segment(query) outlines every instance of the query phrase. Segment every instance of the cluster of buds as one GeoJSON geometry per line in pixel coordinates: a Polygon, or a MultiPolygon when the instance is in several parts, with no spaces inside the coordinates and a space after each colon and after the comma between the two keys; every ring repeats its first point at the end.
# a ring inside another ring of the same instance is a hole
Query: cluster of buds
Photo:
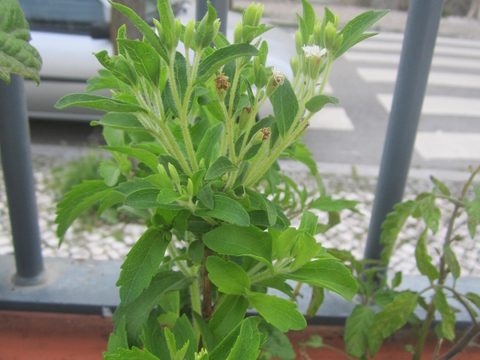
{"type": "Polygon", "coordinates": [[[223,102],[225,98],[227,91],[230,87],[231,83],[228,81],[229,77],[224,75],[224,72],[214,78],[215,87],[219,101],[223,102]]]}
{"type": "Polygon", "coordinates": [[[208,1],[208,12],[200,22],[197,28],[195,36],[195,43],[198,50],[208,47],[216,36],[219,30],[220,26],[220,21],[217,17],[216,11],[208,1]]]}
{"type": "Polygon", "coordinates": [[[243,13],[242,21],[238,22],[234,30],[234,43],[250,43],[256,36],[256,35],[264,9],[264,6],[259,4],[255,5],[253,2],[243,13]]]}

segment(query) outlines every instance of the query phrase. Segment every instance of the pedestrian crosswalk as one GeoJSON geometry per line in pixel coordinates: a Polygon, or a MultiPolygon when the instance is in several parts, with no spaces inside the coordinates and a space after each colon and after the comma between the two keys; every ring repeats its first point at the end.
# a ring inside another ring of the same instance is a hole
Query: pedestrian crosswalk
{"type": "MultiPolygon", "coordinates": [[[[480,160],[480,40],[439,37],[437,41],[426,93],[423,104],[421,121],[415,144],[415,151],[424,161],[439,160],[480,160]],[[441,127],[446,124],[445,119],[451,119],[447,130],[441,127]],[[422,120],[427,121],[428,126],[422,126],[422,120]],[[457,124],[462,131],[454,131],[457,124]]],[[[359,44],[343,55],[346,60],[355,66],[356,72],[362,80],[374,89],[378,89],[375,95],[377,100],[386,111],[390,113],[403,39],[403,34],[382,33],[359,44]],[[384,91],[388,83],[388,92],[384,91]]],[[[356,118],[352,118],[353,125],[357,126],[356,118]]]]}

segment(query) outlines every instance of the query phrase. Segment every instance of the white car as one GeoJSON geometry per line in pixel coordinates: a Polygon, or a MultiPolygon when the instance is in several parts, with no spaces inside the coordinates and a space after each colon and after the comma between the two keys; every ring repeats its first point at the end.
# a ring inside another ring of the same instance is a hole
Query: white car
{"type": "MultiPolygon", "coordinates": [[[[40,53],[43,63],[40,73],[41,82],[38,87],[32,79],[25,82],[28,115],[30,119],[88,121],[97,120],[102,116],[103,112],[77,107],[70,108],[60,111],[54,109],[54,104],[63,96],[72,93],[84,92],[87,80],[96,75],[101,66],[93,54],[102,50],[112,51],[112,44],[108,37],[111,8],[107,0],[19,0],[31,29],[31,43],[40,53]]],[[[294,53],[293,38],[285,44],[286,33],[279,29],[275,29],[263,35],[268,41],[270,50],[267,65],[279,67],[289,77],[289,59],[294,53]]],[[[189,19],[194,18],[195,10],[191,3],[177,3],[174,7],[174,11],[182,20],[185,25],[189,19]]],[[[229,12],[227,37],[233,40],[233,30],[236,24],[241,18],[241,14],[229,12]]],[[[159,17],[156,8],[156,1],[148,0],[146,4],[147,23],[152,16],[159,17]]]]}

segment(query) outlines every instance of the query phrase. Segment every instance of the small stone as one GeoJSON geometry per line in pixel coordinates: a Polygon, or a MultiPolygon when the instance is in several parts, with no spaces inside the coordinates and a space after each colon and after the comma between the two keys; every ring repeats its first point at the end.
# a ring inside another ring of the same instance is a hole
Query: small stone
{"type": "Polygon", "coordinates": [[[110,250],[106,252],[109,258],[109,259],[113,260],[117,260],[121,257],[119,255],[116,251],[110,250]]]}

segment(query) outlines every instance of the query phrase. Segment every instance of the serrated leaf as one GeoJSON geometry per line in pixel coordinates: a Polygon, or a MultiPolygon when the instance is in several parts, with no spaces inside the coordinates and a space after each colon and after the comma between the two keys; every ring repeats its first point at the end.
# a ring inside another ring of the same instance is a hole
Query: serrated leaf
{"type": "Polygon", "coordinates": [[[262,332],[267,333],[267,339],[265,343],[261,346],[261,349],[267,351],[275,358],[279,358],[283,360],[296,360],[296,354],[290,341],[288,337],[282,332],[274,326],[263,321],[259,325],[259,331],[262,332]]]}
{"type": "Polygon", "coordinates": [[[415,252],[415,256],[417,267],[422,275],[428,276],[430,282],[432,282],[440,277],[440,275],[437,269],[431,262],[431,258],[428,254],[426,243],[427,230],[424,230],[420,236],[416,246],[415,252]]]}
{"type": "Polygon", "coordinates": [[[350,48],[362,40],[373,35],[374,34],[363,34],[366,30],[370,28],[373,24],[388,13],[388,10],[379,11],[371,10],[363,13],[348,22],[342,29],[337,36],[343,35],[343,40],[341,45],[339,49],[334,53],[334,58],[337,58],[350,48]]]}
{"type": "Polygon", "coordinates": [[[348,269],[344,265],[333,259],[320,259],[306,264],[301,268],[291,273],[285,275],[287,278],[317,286],[326,288],[339,294],[348,300],[351,301],[357,292],[358,288],[357,282],[348,269]]]}
{"type": "Polygon", "coordinates": [[[146,322],[152,309],[157,305],[164,293],[171,291],[180,291],[188,287],[193,280],[185,278],[182,273],[168,270],[160,272],[152,278],[149,287],[145,290],[129,305],[120,304],[117,308],[112,319],[115,323],[114,332],[117,327],[117,323],[125,315],[127,336],[129,345],[141,346],[140,337],[142,325],[146,322]]]}
{"type": "Polygon", "coordinates": [[[345,340],[345,349],[350,356],[361,357],[365,355],[368,348],[368,336],[375,314],[375,313],[369,306],[361,305],[357,305],[347,319],[345,327],[344,342],[345,340]]]}
{"type": "Polygon", "coordinates": [[[318,255],[322,245],[316,242],[316,239],[311,235],[307,233],[301,233],[294,248],[292,252],[292,256],[294,257],[294,261],[290,265],[290,270],[295,270],[300,268],[307,263],[314,257],[318,255]]]}
{"type": "Polygon", "coordinates": [[[180,318],[178,318],[175,324],[171,330],[175,338],[178,350],[177,355],[177,360],[194,360],[195,356],[194,355],[197,350],[194,331],[190,322],[184,313],[180,318]],[[180,357],[179,355],[183,353],[180,357]]]}
{"type": "Polygon", "coordinates": [[[125,328],[125,318],[123,317],[119,322],[114,332],[112,332],[109,336],[107,348],[107,352],[103,352],[103,357],[107,354],[117,354],[119,348],[125,349],[129,348],[128,344],[127,335],[125,328]]]}
{"type": "Polygon", "coordinates": [[[203,240],[206,246],[222,255],[245,256],[249,256],[265,263],[271,267],[272,242],[271,235],[253,226],[243,227],[227,224],[216,228],[204,235],[203,240]]]}
{"type": "Polygon", "coordinates": [[[199,146],[196,152],[196,159],[198,163],[203,157],[205,162],[205,166],[208,168],[210,165],[211,160],[213,156],[215,147],[218,147],[218,143],[223,133],[224,128],[223,123],[219,123],[208,129],[199,146]]]}
{"type": "Polygon", "coordinates": [[[28,43],[30,39],[29,27],[18,1],[14,0],[3,0],[0,4],[0,79],[4,80],[8,85],[10,82],[10,73],[18,74],[25,78],[32,78],[38,85],[40,82],[39,71],[43,62],[38,52],[33,46],[28,43]]]}
{"type": "Polygon", "coordinates": [[[80,184],[75,186],[67,193],[62,201],[57,204],[57,209],[55,223],[58,224],[57,229],[57,235],[60,239],[59,244],[60,245],[66,232],[75,219],[85,210],[90,206],[100,200],[109,193],[112,189],[108,188],[103,180],[92,180],[88,181],[84,181],[80,184]]]}
{"type": "Polygon", "coordinates": [[[383,340],[405,325],[408,320],[409,316],[417,308],[417,296],[413,293],[405,292],[396,296],[392,303],[386,306],[384,310],[376,314],[373,318],[372,324],[370,328],[368,340],[370,352],[370,356],[374,356],[382,344],[383,340]]]}
{"type": "Polygon", "coordinates": [[[230,160],[225,156],[221,156],[213,163],[211,165],[207,171],[205,175],[205,180],[213,180],[222,176],[226,173],[227,173],[238,170],[238,168],[232,164],[230,160]]]}
{"type": "Polygon", "coordinates": [[[126,259],[121,267],[121,273],[116,285],[120,287],[120,298],[124,306],[128,306],[132,301],[138,297],[145,288],[147,288],[151,280],[156,273],[160,264],[162,261],[167,247],[169,243],[165,234],[165,231],[153,228],[149,228],[145,232],[135,244],[127,255],[126,259]]]}
{"type": "Polygon", "coordinates": [[[117,164],[113,162],[106,160],[104,160],[100,165],[100,174],[104,181],[107,186],[113,186],[116,184],[121,173],[119,168],[117,164]]]}
{"type": "Polygon", "coordinates": [[[103,111],[122,112],[148,112],[143,107],[130,103],[94,94],[74,93],[75,94],[70,94],[63,97],[56,103],[54,107],[59,110],[74,106],[84,107],[103,111]]]}
{"type": "Polygon", "coordinates": [[[418,202],[410,200],[406,202],[397,204],[394,207],[394,211],[388,214],[386,220],[382,224],[382,233],[380,239],[380,243],[385,246],[382,251],[381,258],[383,263],[388,263],[390,259],[391,254],[395,245],[396,240],[407,219],[414,211],[418,202]]]}
{"type": "Polygon", "coordinates": [[[232,295],[228,295],[219,305],[213,314],[209,324],[209,327],[211,331],[216,337],[221,339],[226,336],[244,319],[246,311],[248,307],[248,300],[246,300],[244,296],[232,295]]]}
{"type": "Polygon", "coordinates": [[[269,226],[274,226],[277,220],[277,213],[275,207],[272,203],[271,201],[270,201],[259,193],[253,190],[249,189],[245,189],[246,192],[250,198],[255,200],[259,204],[261,209],[265,211],[267,214],[269,226]]]}
{"type": "Polygon", "coordinates": [[[335,211],[339,211],[347,209],[351,210],[355,208],[355,206],[360,202],[342,199],[334,199],[330,196],[322,196],[309,204],[309,208],[313,208],[322,211],[328,212],[335,211]]]}
{"type": "Polygon", "coordinates": [[[235,295],[241,295],[245,293],[245,288],[250,290],[250,280],[246,272],[240,266],[233,262],[229,261],[225,261],[218,257],[210,256],[206,262],[206,267],[208,271],[208,277],[211,281],[214,284],[218,287],[218,291],[228,294],[235,295]]]}
{"type": "Polygon", "coordinates": [[[450,191],[446,185],[442,182],[433,176],[430,176],[431,181],[435,184],[444,195],[449,196],[451,195],[450,191]]]}
{"type": "Polygon", "coordinates": [[[476,197],[472,202],[465,198],[465,209],[467,213],[468,217],[468,226],[469,232],[473,240],[475,236],[476,230],[480,222],[480,186],[476,185],[474,189],[476,197]]]}
{"type": "Polygon", "coordinates": [[[335,105],[339,105],[339,100],[337,98],[329,96],[322,94],[320,94],[313,97],[305,104],[305,108],[311,113],[314,113],[320,111],[326,104],[330,103],[335,105]]]}
{"type": "Polygon", "coordinates": [[[252,292],[248,294],[248,299],[250,303],[266,321],[276,327],[281,331],[285,332],[289,330],[302,330],[307,326],[305,318],[297,309],[296,304],[284,299],[278,298],[278,297],[256,292],[252,292]]]}
{"type": "Polygon", "coordinates": [[[259,53],[257,49],[253,46],[248,44],[232,44],[219,49],[214,52],[203,60],[200,64],[198,68],[197,75],[195,82],[197,84],[208,79],[209,75],[210,76],[224,65],[237,58],[244,56],[257,56],[259,53]]]}
{"type": "Polygon", "coordinates": [[[102,146],[102,148],[110,151],[111,152],[118,152],[135,158],[144,163],[154,172],[158,172],[157,168],[158,162],[158,155],[154,154],[149,151],[141,149],[133,148],[129,146],[102,146]]]}
{"type": "Polygon", "coordinates": [[[250,220],[248,214],[239,203],[232,199],[226,196],[217,194],[213,194],[214,204],[214,208],[210,210],[211,209],[199,209],[198,207],[195,213],[196,216],[207,216],[211,217],[233,224],[240,226],[245,227],[249,226],[250,220]]]}
{"type": "Polygon", "coordinates": [[[201,315],[194,311],[192,311],[192,315],[200,330],[201,335],[202,337],[203,347],[207,349],[207,351],[211,352],[214,348],[214,338],[212,333],[204,319],[203,319],[201,315]]]}
{"type": "Polygon", "coordinates": [[[241,324],[240,332],[231,351],[228,356],[226,360],[256,360],[260,352],[259,348],[262,342],[262,334],[258,330],[258,325],[260,322],[260,318],[256,317],[251,320],[245,321],[241,324]]]}
{"type": "Polygon", "coordinates": [[[126,360],[130,359],[135,360],[159,360],[159,358],[151,354],[148,350],[144,349],[142,350],[134,346],[132,349],[119,349],[118,354],[114,354],[110,355],[110,354],[105,355],[104,360],[126,360]]]}
{"type": "Polygon", "coordinates": [[[306,210],[304,210],[304,211],[301,218],[301,222],[299,227],[299,231],[304,231],[313,237],[316,233],[316,228],[318,221],[318,216],[306,210]]]}
{"type": "Polygon", "coordinates": [[[310,318],[314,317],[317,313],[320,307],[323,303],[325,296],[323,287],[313,286],[312,287],[312,295],[308,306],[307,313],[306,311],[307,318],[310,318]]]}
{"type": "Polygon", "coordinates": [[[113,2],[109,2],[112,6],[121,12],[130,19],[135,26],[139,29],[148,41],[149,43],[163,59],[167,64],[170,64],[170,60],[168,56],[165,48],[161,42],[159,38],[155,33],[153,29],[144,21],[131,9],[126,6],[113,2]]]}
{"type": "Polygon", "coordinates": [[[420,201],[419,207],[421,212],[427,228],[431,229],[434,234],[438,231],[440,221],[441,217],[441,211],[435,203],[435,198],[432,194],[432,196],[427,196],[420,201]]]}
{"type": "Polygon", "coordinates": [[[442,320],[440,324],[440,329],[441,333],[446,340],[453,341],[455,338],[455,326],[456,318],[454,313],[451,309],[447,301],[446,296],[442,289],[436,289],[433,301],[437,310],[438,310],[442,317],[442,320]]]}
{"type": "Polygon", "coordinates": [[[279,85],[275,92],[269,97],[272,104],[277,127],[281,136],[285,137],[293,124],[299,110],[299,107],[296,95],[288,79],[285,79],[283,85],[279,85]]]}
{"type": "Polygon", "coordinates": [[[120,130],[146,130],[134,114],[126,113],[121,113],[109,112],[102,117],[99,121],[92,121],[91,124],[93,126],[100,126],[109,127],[120,130]]]}
{"type": "Polygon", "coordinates": [[[461,268],[455,253],[452,248],[448,245],[444,245],[444,251],[445,261],[453,275],[455,279],[459,278],[461,274],[461,268]]]}

